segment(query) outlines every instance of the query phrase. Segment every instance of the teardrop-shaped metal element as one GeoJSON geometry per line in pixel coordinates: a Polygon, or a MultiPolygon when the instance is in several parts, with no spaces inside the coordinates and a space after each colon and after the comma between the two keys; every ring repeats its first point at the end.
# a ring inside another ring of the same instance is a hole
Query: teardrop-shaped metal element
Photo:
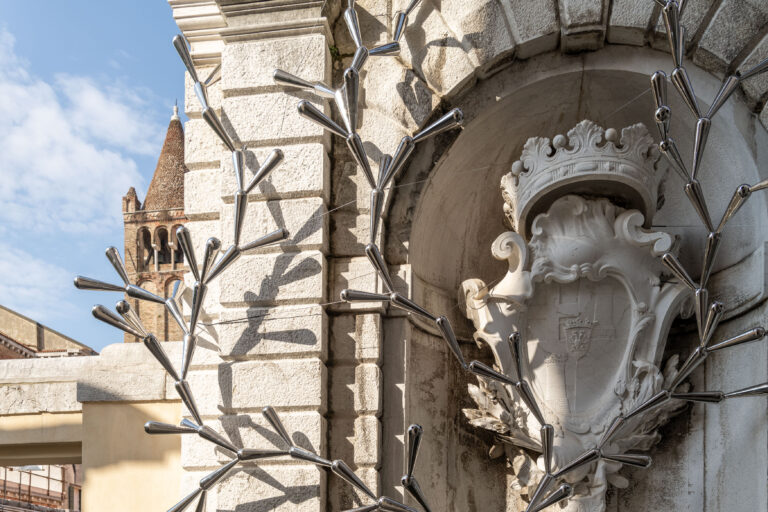
{"type": "Polygon", "coordinates": [[[740,75],[742,80],[747,79],[753,76],[764,72],[768,70],[768,58],[767,58],[756,65],[740,75]]]}
{"type": "Polygon", "coordinates": [[[363,46],[362,38],[358,18],[355,9],[350,7],[345,10],[344,15],[344,19],[348,29],[351,37],[357,48],[363,46]]]}
{"type": "Polygon", "coordinates": [[[449,321],[445,316],[441,316],[436,319],[436,323],[441,333],[449,348],[464,369],[468,369],[468,366],[465,360],[457,339],[449,321]]]}
{"type": "Polygon", "coordinates": [[[555,478],[559,478],[578,468],[591,463],[598,459],[600,455],[599,451],[595,449],[590,450],[585,452],[565,466],[553,475],[555,478]]]}
{"type": "Polygon", "coordinates": [[[209,474],[200,480],[199,485],[204,490],[208,490],[212,487],[219,481],[223,478],[239,463],[239,459],[233,459],[225,465],[209,474]]]}
{"type": "Polygon", "coordinates": [[[207,491],[203,491],[201,494],[196,507],[195,512],[204,512],[206,507],[207,493],[207,491]]]}
{"type": "Polygon", "coordinates": [[[280,69],[275,69],[273,72],[273,80],[278,84],[287,86],[296,87],[308,90],[313,90],[315,84],[280,69]]]}
{"type": "Polygon", "coordinates": [[[181,377],[182,380],[186,379],[191,362],[193,357],[197,342],[197,337],[191,334],[187,334],[183,336],[182,354],[181,377]]]}
{"type": "Polygon", "coordinates": [[[344,71],[344,78],[343,97],[346,113],[345,122],[347,130],[351,133],[356,131],[358,123],[359,80],[359,73],[355,68],[351,67],[344,71]]]}
{"type": "Polygon", "coordinates": [[[361,71],[364,64],[367,60],[370,53],[368,49],[363,46],[357,48],[352,60],[351,67],[355,69],[358,73],[361,71]]]}
{"type": "Polygon", "coordinates": [[[697,324],[697,329],[699,340],[703,339],[704,333],[704,324],[709,307],[709,294],[707,289],[701,287],[696,289],[694,293],[695,311],[695,316],[697,324]]]}
{"type": "Polygon", "coordinates": [[[349,467],[343,460],[334,460],[331,465],[331,471],[335,474],[373,499],[376,500],[376,496],[349,467]]]}
{"type": "Polygon", "coordinates": [[[406,15],[410,15],[417,6],[421,1],[422,0],[410,0],[410,1],[405,11],[406,15]]]}
{"type": "Polygon", "coordinates": [[[661,70],[654,72],[651,78],[651,88],[654,98],[655,103],[657,108],[667,105],[667,76],[665,72],[661,70]]]}
{"type": "Polygon", "coordinates": [[[384,154],[380,157],[379,166],[379,170],[378,179],[379,187],[382,188],[382,183],[386,175],[388,169],[392,162],[392,157],[388,155],[384,154]]]}
{"type": "Polygon", "coordinates": [[[186,40],[183,35],[180,34],[173,37],[173,45],[175,48],[190,75],[193,82],[199,82],[199,80],[186,40]]]}
{"type": "Polygon", "coordinates": [[[365,176],[371,188],[376,188],[376,183],[360,136],[356,133],[351,133],[346,139],[346,143],[359,167],[363,170],[365,176]]]}
{"type": "Polygon", "coordinates": [[[390,164],[387,168],[386,173],[379,183],[379,188],[385,189],[390,182],[405,164],[415,148],[415,143],[414,139],[406,135],[399,144],[390,164]]]}
{"type": "Polygon", "coordinates": [[[141,334],[140,338],[148,335],[148,334],[140,319],[127,301],[121,300],[116,303],[116,311],[122,316],[125,321],[141,334]]]}
{"type": "Polygon", "coordinates": [[[668,253],[663,254],[661,258],[666,267],[684,284],[691,289],[695,291],[698,287],[694,282],[677,258],[674,254],[668,252],[668,253]]]}
{"type": "Polygon", "coordinates": [[[463,123],[464,117],[463,113],[460,109],[455,108],[413,136],[413,141],[418,143],[445,131],[459,127],[463,123]]]}
{"type": "Polygon", "coordinates": [[[369,260],[375,269],[385,285],[388,291],[393,292],[394,290],[394,285],[386,264],[378,248],[375,244],[367,244],[365,248],[365,252],[369,260]]]}
{"type": "Polygon", "coordinates": [[[513,356],[517,373],[517,381],[523,381],[523,367],[522,344],[521,336],[519,332],[513,332],[508,338],[510,345],[510,349],[513,356]]]}
{"type": "Polygon", "coordinates": [[[688,401],[711,403],[718,403],[722,401],[724,397],[723,393],[718,391],[711,391],[707,392],[699,392],[677,393],[672,393],[672,398],[688,401]]]}
{"type": "Polygon", "coordinates": [[[545,497],[554,480],[553,475],[545,473],[534,492],[526,509],[525,512],[535,512],[545,497]]]}
{"type": "Polygon", "coordinates": [[[293,458],[310,462],[317,465],[324,467],[331,468],[332,462],[316,454],[304,449],[295,446],[291,446],[288,453],[293,458]]]}
{"type": "Polygon", "coordinates": [[[399,42],[405,30],[408,21],[408,17],[406,13],[399,10],[395,15],[393,24],[395,28],[394,29],[393,37],[394,41],[399,42]]]}
{"type": "Polygon", "coordinates": [[[198,100],[203,110],[210,107],[206,85],[200,82],[195,82],[193,86],[194,93],[198,100]]]}
{"type": "Polygon", "coordinates": [[[413,424],[408,427],[407,434],[408,438],[407,467],[406,476],[410,479],[413,475],[423,434],[423,427],[417,424],[413,424]]]}
{"type": "Polygon", "coordinates": [[[636,467],[645,468],[649,468],[653,462],[650,456],[638,454],[620,454],[610,455],[602,454],[602,458],[612,461],[636,467]]]}
{"type": "Polygon", "coordinates": [[[389,296],[391,304],[410,313],[419,315],[436,323],[437,318],[422,307],[406,297],[396,292],[392,292],[389,296]]]}
{"type": "Polygon", "coordinates": [[[700,184],[697,180],[692,180],[685,185],[685,192],[704,225],[709,232],[715,231],[707,205],[700,184]]]}
{"type": "Polygon", "coordinates": [[[176,231],[176,235],[178,243],[186,259],[191,272],[192,272],[193,276],[196,281],[200,281],[200,274],[198,268],[190,231],[184,226],[180,226],[176,231]]]}
{"type": "Polygon", "coordinates": [[[119,252],[117,248],[113,247],[109,247],[106,251],[106,256],[112,265],[115,270],[118,274],[125,285],[131,284],[125,267],[119,252]]]}
{"type": "Polygon", "coordinates": [[[128,285],[124,288],[129,297],[147,301],[161,304],[165,305],[165,299],[146,290],[137,286],[133,285],[128,285]]]}
{"type": "Polygon", "coordinates": [[[678,90],[684,101],[696,118],[701,118],[701,114],[691,82],[686,70],[682,67],[676,67],[672,73],[671,80],[673,84],[678,90]]]}
{"type": "Polygon", "coordinates": [[[235,149],[234,143],[226,131],[219,118],[211,107],[207,107],[202,112],[202,117],[220,139],[227,147],[230,151],[234,151],[235,149]]]}
{"type": "Polygon", "coordinates": [[[760,396],[768,394],[768,383],[764,383],[758,385],[752,386],[738,390],[727,393],[724,396],[724,398],[751,397],[754,396],[760,396]]]}
{"type": "Polygon", "coordinates": [[[670,385],[668,389],[673,391],[707,358],[707,351],[700,346],[692,352],[678,370],[678,372],[670,385]]]}
{"type": "Polygon", "coordinates": [[[382,212],[384,195],[383,190],[379,188],[375,188],[371,191],[370,200],[370,243],[375,244],[377,240],[379,222],[382,212]]]}
{"type": "Polygon", "coordinates": [[[701,340],[701,346],[706,347],[711,339],[711,338],[721,319],[724,312],[724,306],[721,302],[715,301],[711,305],[708,311],[703,331],[703,336],[701,340]]]}
{"type": "Polygon", "coordinates": [[[679,150],[675,142],[672,138],[667,137],[666,139],[661,141],[658,146],[660,151],[667,159],[670,163],[674,171],[680,176],[683,181],[687,183],[690,178],[686,167],[679,152],[679,150]]]}
{"type": "Polygon", "coordinates": [[[186,380],[177,380],[174,385],[177,392],[188,411],[198,424],[202,424],[203,422],[188,383],[186,380]]]}
{"type": "Polygon", "coordinates": [[[670,399],[671,394],[667,390],[662,390],[651,397],[637,407],[624,417],[628,420],[644,413],[664,403],[670,399]]]}
{"type": "Polygon", "coordinates": [[[196,433],[197,431],[193,428],[153,421],[150,421],[144,424],[144,429],[147,434],[155,435],[162,434],[185,434],[196,433]]]}
{"type": "Polygon", "coordinates": [[[740,77],[736,75],[729,75],[724,80],[707,114],[708,118],[712,119],[717,112],[737,89],[740,82],[740,77]]]}
{"type": "Polygon", "coordinates": [[[528,383],[523,380],[521,380],[516,383],[516,389],[525,403],[541,426],[547,423],[540,409],[533,393],[528,383]]]}
{"type": "Polygon", "coordinates": [[[468,370],[474,374],[487,379],[495,380],[508,385],[516,386],[519,382],[503,374],[494,370],[487,365],[477,360],[473,360],[468,365],[468,370]]]}
{"type": "Polygon", "coordinates": [[[242,252],[279,242],[288,238],[289,233],[285,228],[281,228],[240,247],[240,251],[242,252]]]}
{"type": "Polygon", "coordinates": [[[150,333],[142,338],[142,341],[145,346],[155,358],[174,380],[179,380],[178,375],[170,360],[162,347],[154,335],[150,333]]]}
{"type": "Polygon", "coordinates": [[[390,295],[350,289],[343,289],[340,294],[340,299],[346,302],[369,302],[390,301],[390,295]]]}
{"type": "Polygon", "coordinates": [[[661,140],[663,141],[667,139],[669,135],[670,126],[671,120],[671,110],[666,106],[662,106],[657,108],[654,114],[655,120],[660,133],[661,140]]]}
{"type": "Polygon", "coordinates": [[[310,102],[306,100],[299,101],[298,110],[299,114],[304,117],[337,135],[338,135],[346,139],[348,134],[344,129],[332,120],[310,102]]]}
{"type": "Polygon", "coordinates": [[[431,512],[431,509],[428,504],[425,496],[415,476],[411,475],[409,479],[404,476],[401,480],[401,482],[406,491],[415,499],[417,500],[424,510],[426,512],[431,512]]]}
{"type": "Polygon", "coordinates": [[[267,420],[276,432],[284,441],[289,447],[295,446],[291,438],[288,434],[282,422],[274,409],[270,406],[267,406],[262,409],[262,414],[267,420]]]}
{"type": "Polygon", "coordinates": [[[369,53],[372,56],[387,56],[398,55],[400,51],[401,47],[399,42],[396,41],[377,46],[371,49],[369,53]]]}
{"type": "Polygon", "coordinates": [[[245,189],[246,193],[249,193],[271,173],[275,169],[281,164],[284,158],[284,153],[279,149],[273,149],[258,169],[245,189]]]}
{"type": "Polygon", "coordinates": [[[702,287],[706,287],[713,267],[716,259],[721,239],[721,234],[717,232],[709,234],[706,241],[705,250],[700,281],[702,287]]]}
{"type": "Polygon", "coordinates": [[[377,500],[378,509],[384,512],[418,512],[418,511],[404,504],[385,496],[383,496],[377,500]]]}
{"type": "Polygon", "coordinates": [[[625,422],[625,418],[623,416],[619,416],[614,419],[601,438],[598,445],[598,448],[601,449],[611,441],[617,433],[623,426],[625,422]]]}
{"type": "Polygon", "coordinates": [[[573,494],[573,489],[571,485],[567,483],[563,483],[554,491],[544,498],[536,508],[531,512],[538,512],[543,510],[566,499],[570,498],[573,494]]]}
{"type": "Polygon", "coordinates": [[[200,315],[207,290],[207,285],[200,281],[197,281],[193,286],[193,296],[190,316],[189,333],[194,334],[200,315]]]}
{"type": "Polygon", "coordinates": [[[236,150],[232,152],[232,159],[233,167],[237,185],[237,191],[244,191],[245,186],[244,181],[245,156],[243,150],[236,150]]]}
{"type": "Polygon", "coordinates": [[[204,282],[207,284],[209,283],[229,266],[237,260],[241,255],[240,249],[235,245],[231,245],[215,264],[206,277],[204,282]]]}
{"type": "Polygon", "coordinates": [[[203,491],[203,489],[199,488],[190,493],[179,502],[168,510],[168,512],[181,512],[187,508],[203,491]]]}
{"type": "Polygon", "coordinates": [[[234,453],[238,453],[238,449],[229,441],[220,434],[208,426],[202,425],[198,431],[198,433],[202,438],[207,440],[221,447],[234,453]]]}
{"type": "Polygon", "coordinates": [[[718,234],[722,232],[728,222],[744,204],[751,194],[752,190],[748,185],[743,184],[736,189],[726,209],[716,230],[718,234]]]}
{"type": "Polygon", "coordinates": [[[712,352],[750,342],[757,341],[765,336],[766,332],[762,327],[758,327],[714,344],[706,348],[706,352],[712,352]]]}
{"type": "Polygon", "coordinates": [[[553,451],[554,433],[554,427],[549,424],[543,424],[540,430],[540,434],[543,459],[546,473],[551,475],[554,455],[553,451]]]}
{"type": "Polygon", "coordinates": [[[234,195],[234,244],[239,246],[245,214],[247,207],[247,197],[245,191],[237,191],[234,195]]]}
{"type": "Polygon", "coordinates": [[[220,250],[221,246],[220,240],[214,237],[212,237],[207,240],[204,253],[202,269],[199,277],[195,281],[204,282],[208,280],[208,275],[220,250]]]}
{"type": "Polygon", "coordinates": [[[74,286],[79,289],[84,290],[109,291],[125,292],[125,287],[123,286],[111,284],[87,277],[81,276],[77,276],[74,280],[74,286]]]}
{"type": "Polygon", "coordinates": [[[102,305],[95,305],[92,310],[93,316],[97,319],[121,330],[127,333],[141,338],[144,335],[123,319],[123,318],[102,305]]]}
{"type": "Polygon", "coordinates": [[[667,39],[671,53],[673,57],[674,66],[677,68],[683,66],[682,57],[682,50],[679,46],[680,16],[679,6],[677,2],[668,0],[662,10],[662,15],[666,29],[667,39]]]}
{"type": "Polygon", "coordinates": [[[181,329],[183,333],[188,334],[189,332],[187,326],[185,322],[182,314],[174,298],[169,298],[165,300],[164,304],[167,310],[171,316],[177,324],[181,329]]]}
{"type": "Polygon", "coordinates": [[[711,125],[711,120],[705,117],[699,119],[696,126],[694,149],[693,161],[691,174],[694,179],[696,178],[700,167],[707,141],[711,125]]]}
{"type": "Polygon", "coordinates": [[[288,452],[279,450],[251,449],[242,449],[237,452],[238,459],[242,461],[254,460],[258,460],[266,458],[270,458],[288,455],[288,452]]]}

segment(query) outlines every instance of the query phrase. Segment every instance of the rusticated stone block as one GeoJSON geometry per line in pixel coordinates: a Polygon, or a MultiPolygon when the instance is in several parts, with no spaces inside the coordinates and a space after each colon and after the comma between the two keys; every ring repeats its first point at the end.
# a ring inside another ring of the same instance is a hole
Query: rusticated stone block
{"type": "Polygon", "coordinates": [[[654,10],[655,2],[638,2],[634,0],[614,0],[610,15],[609,24],[607,32],[607,39],[609,43],[642,46],[645,42],[645,35],[654,10]]]}
{"type": "Polygon", "coordinates": [[[525,59],[535,55],[556,49],[559,41],[560,30],[557,18],[557,7],[554,0],[544,0],[533,2],[522,0],[502,0],[511,13],[512,30],[517,46],[516,54],[518,58],[525,59]]]}
{"type": "Polygon", "coordinates": [[[291,252],[292,253],[244,255],[219,277],[221,287],[220,302],[230,306],[238,306],[286,304],[302,304],[325,301],[326,277],[326,259],[321,253],[315,251],[291,252]]]}
{"type": "MultiPolygon", "coordinates": [[[[189,116],[199,117],[202,111],[202,107],[194,91],[194,84],[189,73],[185,73],[185,90],[184,107],[185,113],[189,116]]],[[[219,81],[207,87],[208,102],[211,107],[217,110],[221,108],[222,100],[222,81],[219,81]]],[[[197,67],[198,78],[205,81],[212,71],[214,70],[215,66],[206,66],[204,67],[197,67]]]]}
{"type": "MultiPolygon", "coordinates": [[[[279,243],[252,250],[249,254],[276,250],[277,246],[290,250],[319,250],[327,253],[328,241],[328,220],[327,210],[322,198],[317,197],[261,202],[252,201],[247,207],[241,233],[241,245],[257,239],[282,227],[289,231],[288,239],[279,243]]],[[[226,203],[221,206],[222,243],[225,248],[234,242],[234,204],[226,203]]]]}
{"type": "Polygon", "coordinates": [[[327,316],[320,305],[259,308],[261,307],[226,309],[221,313],[221,323],[217,326],[220,342],[220,348],[222,357],[247,358],[270,358],[276,356],[294,357],[299,356],[313,356],[325,361],[327,354],[327,316]]]}
{"type": "MultiPolygon", "coordinates": [[[[224,99],[224,109],[225,115],[222,122],[234,139],[243,143],[278,144],[283,141],[320,142],[326,138],[321,127],[298,114],[297,109],[298,99],[294,96],[280,91],[273,93],[229,97],[224,99]]],[[[306,96],[321,110],[325,110],[328,114],[330,109],[317,102],[316,96],[306,96]]]]}
{"type": "Polygon", "coordinates": [[[325,511],[326,472],[310,466],[281,466],[271,465],[267,467],[251,467],[243,468],[219,484],[215,491],[219,510],[229,510],[241,512],[265,512],[270,511],[289,512],[325,511]]]}
{"type": "Polygon", "coordinates": [[[361,414],[371,414],[380,415],[382,408],[382,383],[381,370],[376,364],[363,364],[356,367],[355,372],[355,382],[354,405],[355,411],[361,414]]]}
{"type": "Polygon", "coordinates": [[[185,133],[185,163],[190,169],[207,168],[219,166],[222,158],[228,154],[228,150],[203,119],[189,119],[185,124],[184,135],[185,133]]]}
{"type": "MultiPolygon", "coordinates": [[[[264,199],[273,199],[307,197],[320,197],[327,201],[329,196],[329,182],[330,164],[328,156],[322,144],[278,145],[285,156],[279,166],[264,180],[250,192],[249,198],[264,199]]],[[[254,174],[275,147],[259,147],[246,150],[246,168],[243,177],[246,185],[250,182],[254,174]]],[[[226,157],[222,160],[221,197],[232,196],[237,187],[232,160],[226,157]]]]}
{"type": "Polygon", "coordinates": [[[218,215],[221,203],[220,195],[212,192],[220,188],[221,172],[219,168],[212,169],[203,169],[187,172],[184,176],[184,213],[189,218],[194,218],[198,216],[205,216],[211,214],[218,215]]]}
{"type": "Polygon", "coordinates": [[[279,87],[273,80],[274,69],[282,69],[292,74],[309,81],[319,81],[328,83],[330,76],[330,57],[325,36],[316,34],[306,36],[274,39],[266,39],[225,45],[222,55],[222,74],[221,87],[225,91],[248,89],[269,89],[279,87]]]}
{"type": "Polygon", "coordinates": [[[377,417],[365,415],[355,419],[354,430],[354,461],[356,465],[361,466],[379,467],[381,459],[381,423],[377,417]]]}

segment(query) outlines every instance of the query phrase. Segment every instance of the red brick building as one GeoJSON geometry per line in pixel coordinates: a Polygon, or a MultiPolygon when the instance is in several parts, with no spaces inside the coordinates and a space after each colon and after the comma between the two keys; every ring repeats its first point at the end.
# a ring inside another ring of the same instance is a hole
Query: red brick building
{"type": "MultiPolygon", "coordinates": [[[[176,229],[187,221],[184,212],[184,175],[187,170],[184,164],[184,134],[177,107],[174,107],[174,113],[169,124],[157,165],[143,204],[139,200],[135,189],[131,187],[123,200],[125,265],[132,282],[160,296],[168,297],[172,292],[175,281],[183,280],[184,268],[183,254],[176,240],[176,229]]],[[[181,340],[183,333],[162,305],[130,299],[146,328],[162,340],[181,340]]],[[[133,336],[125,335],[125,342],[137,341],[133,336]]]]}

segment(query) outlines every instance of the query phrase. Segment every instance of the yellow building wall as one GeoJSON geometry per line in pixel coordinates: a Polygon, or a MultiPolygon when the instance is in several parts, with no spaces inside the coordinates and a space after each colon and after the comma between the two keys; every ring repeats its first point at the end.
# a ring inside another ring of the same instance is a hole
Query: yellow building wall
{"type": "Polygon", "coordinates": [[[42,413],[0,417],[0,466],[20,466],[38,464],[76,464],[81,462],[82,415],[79,411],[69,413],[42,413]]]}
{"type": "Polygon", "coordinates": [[[90,512],[134,512],[138,510],[166,510],[178,501],[182,474],[180,455],[181,440],[179,435],[147,435],[142,426],[149,420],[177,424],[181,415],[181,402],[160,402],[146,403],[124,402],[118,403],[92,402],[83,404],[83,440],[82,461],[85,478],[83,489],[83,512],[90,512]]]}

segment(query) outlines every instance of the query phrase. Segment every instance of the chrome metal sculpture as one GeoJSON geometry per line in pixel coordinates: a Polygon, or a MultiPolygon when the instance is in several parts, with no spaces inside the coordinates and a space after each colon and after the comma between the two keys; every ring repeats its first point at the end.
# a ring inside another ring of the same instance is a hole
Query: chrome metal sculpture
{"type": "MultiPolygon", "coordinates": [[[[726,399],[768,394],[768,383],[730,392],[677,392],[678,386],[710,353],[763,338],[766,332],[760,327],[723,341],[710,341],[722,313],[722,305],[709,300],[707,283],[719,247],[721,231],[753,192],[768,188],[768,181],[739,187],[716,228],[712,220],[697,175],[713,116],[735,90],[739,82],[768,69],[768,60],[743,74],[727,76],[709,111],[703,115],[683,63],[684,28],[680,26],[680,5],[676,0],[660,1],[675,67],[670,80],[698,119],[693,159],[690,174],[669,132],[671,113],[666,100],[666,76],[662,71],[653,75],[651,82],[656,104],[656,120],[662,139],[659,148],[685,182],[685,192],[710,234],[706,243],[702,278],[696,283],[671,252],[663,255],[662,261],[695,297],[700,344],[683,364],[674,382],[627,413],[614,419],[597,444],[556,468],[553,458],[553,426],[547,423],[528,381],[523,378],[520,333],[510,333],[509,340],[517,366],[512,376],[478,361],[466,362],[448,318],[431,312],[395,290],[391,275],[376,243],[385,190],[404,167],[418,142],[461,125],[464,115],[456,108],[417,133],[403,138],[392,156],[383,156],[375,179],[358,131],[360,73],[368,57],[397,55],[409,17],[420,1],[412,0],[404,11],[395,14],[393,41],[370,49],[364,46],[353,0],[349,0],[343,17],[357,49],[351,65],[343,73],[343,84],[336,90],[323,83],[307,81],[279,69],[273,73],[276,83],[307,90],[333,102],[341,118],[343,127],[307,100],[298,104],[299,114],[345,140],[347,146],[371,187],[371,213],[370,242],[364,251],[388,292],[382,294],[344,289],[341,299],[350,302],[380,301],[432,321],[463,369],[483,380],[497,382],[512,389],[540,424],[539,440],[531,439],[527,447],[542,451],[545,474],[525,511],[536,512],[569,498],[574,490],[563,478],[577,470],[587,468],[599,459],[646,468],[651,460],[643,455],[610,453],[607,448],[629,420],[672,400],[716,403],[726,399]]],[[[196,511],[204,511],[207,492],[242,461],[286,456],[312,463],[344,480],[373,501],[350,512],[388,511],[395,512],[415,512],[414,508],[385,496],[376,496],[342,460],[329,460],[295,445],[273,408],[265,407],[262,413],[286,446],[271,451],[234,446],[224,435],[205,425],[199,413],[187,377],[197,342],[196,332],[208,284],[232,265],[246,251],[285,240],[289,234],[282,228],[246,244],[240,241],[249,192],[278,166],[284,155],[275,149],[247,185],[244,181],[244,154],[208,102],[207,87],[221,78],[219,66],[204,81],[199,78],[183,35],[172,40],[194,83],[194,91],[201,105],[203,118],[232,154],[236,181],[234,243],[224,251],[216,238],[208,239],[200,266],[187,228],[178,228],[177,237],[195,281],[189,322],[185,321],[178,303],[178,290],[167,300],[130,283],[117,249],[109,248],[106,254],[124,284],[118,285],[78,276],[74,283],[80,289],[124,292],[130,297],[163,305],[184,331],[182,360],[175,366],[153,334],[146,330],[126,300],[117,302],[116,313],[101,305],[93,308],[94,317],[139,338],[173,379],[177,391],[194,421],[183,419],[179,426],[148,421],[144,430],[152,435],[197,435],[228,453],[231,460],[199,481],[199,487],[171,508],[168,512],[181,512],[197,500],[196,511]]],[[[414,474],[423,429],[413,424],[408,431],[407,473],[402,477],[402,486],[426,512],[430,512],[428,501],[414,474]]]]}

